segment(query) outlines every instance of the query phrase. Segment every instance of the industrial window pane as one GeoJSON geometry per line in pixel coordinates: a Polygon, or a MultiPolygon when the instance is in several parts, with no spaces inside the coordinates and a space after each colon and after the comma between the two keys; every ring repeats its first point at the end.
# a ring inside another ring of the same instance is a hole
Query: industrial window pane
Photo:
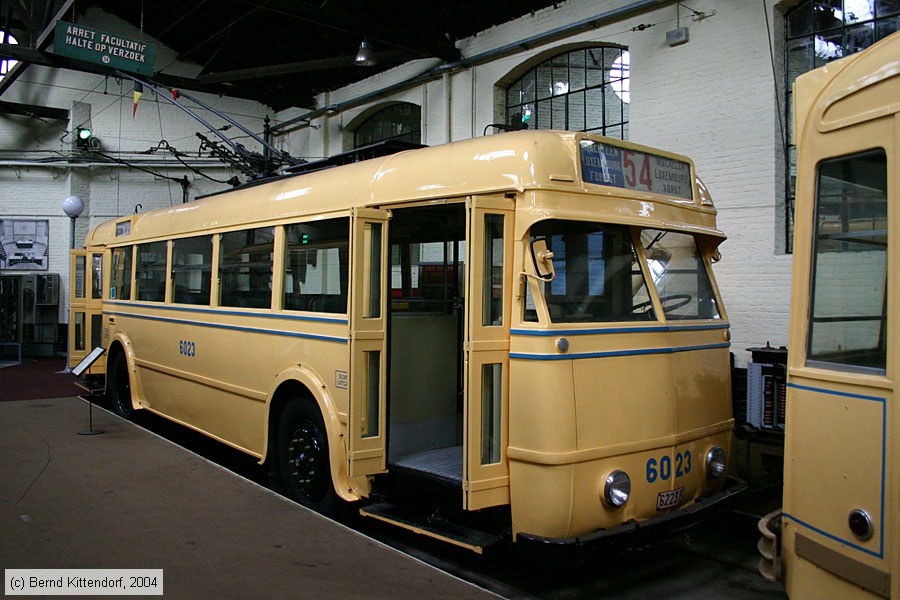
{"type": "Polygon", "coordinates": [[[482,405],[481,465],[495,464],[501,462],[502,420],[502,363],[482,364],[482,405]]]}
{"type": "Polygon", "coordinates": [[[569,88],[570,92],[584,89],[586,82],[586,73],[585,50],[582,49],[569,53],[569,88]]]}
{"type": "Polygon", "coordinates": [[[165,296],[167,265],[167,242],[161,241],[137,245],[137,300],[160,302],[165,301],[165,296]]]}
{"type": "Polygon", "coordinates": [[[118,300],[129,300],[131,296],[132,254],[132,246],[121,248],[114,248],[112,251],[112,269],[110,287],[110,298],[118,300]]]}
{"type": "Polygon", "coordinates": [[[354,133],[354,147],[359,148],[379,142],[391,140],[403,141],[417,144],[421,143],[421,108],[417,105],[409,103],[395,103],[379,111],[370,117],[359,126],[354,133]]]}
{"type": "Polygon", "coordinates": [[[349,218],[337,218],[286,226],[286,249],[284,283],[284,309],[334,313],[347,313],[349,270],[349,218]]]}
{"type": "Polygon", "coordinates": [[[862,154],[825,161],[819,167],[817,180],[814,248],[808,350],[808,360],[815,363],[826,363],[839,370],[873,370],[878,373],[885,373],[887,350],[887,260],[888,250],[887,221],[887,178],[886,155],[882,149],[862,154]]]}
{"type": "Polygon", "coordinates": [[[890,15],[900,13],[900,0],[875,0],[876,12],[876,17],[881,17],[890,15]]]}
{"type": "Polygon", "coordinates": [[[270,308],[274,252],[274,227],[266,227],[222,234],[220,241],[220,259],[219,266],[220,288],[220,306],[259,308],[270,308]]]}
{"type": "Polygon", "coordinates": [[[489,214],[485,216],[483,294],[483,326],[498,326],[503,324],[503,300],[504,296],[503,285],[504,243],[504,216],[499,214],[489,214]]]}
{"type": "Polygon", "coordinates": [[[608,129],[617,137],[627,137],[630,69],[630,53],[621,47],[598,46],[573,51],[552,57],[537,66],[507,88],[506,101],[507,125],[519,128],[524,122],[531,129],[565,129],[603,134],[608,129]],[[604,85],[611,98],[604,104],[604,85]]]}
{"type": "Polygon", "coordinates": [[[381,364],[381,355],[380,351],[371,351],[369,352],[364,352],[366,364],[366,413],[363,427],[362,438],[368,438],[377,437],[379,434],[379,406],[381,382],[380,380],[381,364]]]}
{"type": "Polygon", "coordinates": [[[176,239],[173,244],[173,265],[172,269],[174,283],[173,302],[198,305],[210,305],[212,262],[212,236],[176,239]]]}

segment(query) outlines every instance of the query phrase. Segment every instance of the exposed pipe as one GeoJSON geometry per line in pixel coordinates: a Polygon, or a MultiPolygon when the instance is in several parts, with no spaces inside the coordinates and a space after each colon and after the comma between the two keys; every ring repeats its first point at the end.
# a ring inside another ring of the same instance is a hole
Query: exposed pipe
{"type": "Polygon", "coordinates": [[[218,161],[207,163],[187,163],[188,167],[180,163],[145,162],[124,164],[109,162],[94,161],[90,162],[47,162],[16,160],[0,160],[0,167],[25,167],[30,168],[34,167],[58,169],[89,168],[103,167],[108,168],[128,168],[132,167],[177,169],[194,168],[203,168],[232,169],[232,167],[218,161]]]}
{"type": "Polygon", "coordinates": [[[445,110],[446,132],[446,142],[448,143],[452,141],[452,97],[451,76],[449,72],[447,72],[442,75],[442,80],[445,99],[445,110]]]}
{"type": "Polygon", "coordinates": [[[309,126],[308,120],[320,117],[328,110],[343,110],[366,103],[370,100],[440,78],[445,74],[461,70],[516,53],[568,36],[573,32],[594,29],[604,25],[671,4],[678,0],[639,0],[628,5],[615,9],[563,26],[451,63],[445,63],[428,69],[422,73],[409,79],[325,108],[316,109],[273,126],[273,133],[289,128],[295,124],[307,121],[303,126],[309,126]]]}

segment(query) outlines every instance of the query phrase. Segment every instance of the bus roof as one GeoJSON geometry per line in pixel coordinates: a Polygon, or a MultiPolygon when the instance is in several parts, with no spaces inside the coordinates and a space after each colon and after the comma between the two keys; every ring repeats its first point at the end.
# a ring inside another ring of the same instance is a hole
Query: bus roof
{"type": "Polygon", "coordinates": [[[897,112],[900,107],[900,63],[897,59],[900,54],[900,32],[896,32],[875,44],[866,51],[837,60],[797,77],[794,84],[794,143],[799,145],[804,136],[812,134],[811,126],[821,133],[838,129],[897,112]],[[894,98],[894,103],[886,102],[884,98],[894,98]]]}
{"type": "MultiPolygon", "coordinates": [[[[693,177],[693,163],[686,157],[630,143],[580,133],[556,131],[523,131],[494,135],[413,150],[311,173],[289,176],[270,182],[208,196],[203,199],[113,220],[97,226],[87,235],[86,246],[94,246],[181,235],[200,231],[346,211],[354,207],[384,206],[413,201],[446,198],[457,198],[476,193],[521,192],[530,189],[555,189],[578,193],[586,188],[580,180],[579,141],[587,139],[688,163],[693,177]]],[[[676,204],[715,213],[702,184],[692,200],[672,199],[676,204]]],[[[666,200],[656,195],[616,188],[614,196],[666,200]]]]}

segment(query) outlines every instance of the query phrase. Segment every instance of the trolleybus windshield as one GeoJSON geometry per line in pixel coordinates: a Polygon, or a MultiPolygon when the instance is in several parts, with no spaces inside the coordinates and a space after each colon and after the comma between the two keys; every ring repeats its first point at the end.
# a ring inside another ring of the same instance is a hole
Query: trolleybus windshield
{"type": "MultiPolygon", "coordinates": [[[[543,239],[551,253],[555,276],[541,284],[542,297],[546,303],[551,322],[558,323],[658,320],[644,274],[649,274],[666,318],[672,320],[721,318],[705,260],[701,254],[694,236],[690,234],[647,229],[639,233],[647,263],[644,270],[633,245],[631,228],[621,225],[559,220],[547,220],[534,225],[531,232],[531,240],[543,239]]],[[[536,311],[527,310],[534,305],[530,297],[526,307],[526,321],[537,321],[536,311]]]]}

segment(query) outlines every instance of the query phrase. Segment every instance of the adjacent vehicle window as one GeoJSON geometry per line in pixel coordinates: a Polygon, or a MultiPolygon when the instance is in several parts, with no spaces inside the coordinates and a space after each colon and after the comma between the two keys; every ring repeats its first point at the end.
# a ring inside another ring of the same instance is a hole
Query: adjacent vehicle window
{"type": "MultiPolygon", "coordinates": [[[[544,238],[553,256],[555,279],[542,283],[544,297],[549,310],[551,321],[558,323],[652,320],[656,319],[641,269],[635,253],[629,228],[625,226],[560,220],[547,220],[532,226],[531,239],[544,238]]],[[[536,319],[526,306],[525,320],[536,319]]]]}
{"type": "Polygon", "coordinates": [[[886,364],[888,257],[887,212],[887,173],[885,152],[881,149],[855,155],[823,161],[819,166],[816,192],[815,233],[812,262],[812,281],[807,362],[814,366],[825,366],[839,370],[885,373],[886,364]]]}
{"type": "Polygon", "coordinates": [[[284,309],[334,313],[347,313],[347,305],[349,270],[349,218],[336,218],[286,226],[286,248],[284,282],[284,309]]]}
{"type": "Polygon", "coordinates": [[[198,305],[210,305],[212,254],[212,236],[202,236],[200,237],[178,239],[173,242],[173,262],[172,273],[174,285],[173,302],[198,305]]]}
{"type": "Polygon", "coordinates": [[[220,306],[255,308],[271,308],[271,290],[274,254],[274,226],[222,234],[220,241],[220,261],[219,266],[220,288],[220,306]]]}
{"type": "Polygon", "coordinates": [[[132,246],[128,247],[112,248],[112,268],[110,284],[110,299],[123,300],[131,300],[132,253],[132,246]]]}
{"type": "Polygon", "coordinates": [[[160,241],[137,245],[137,299],[143,301],[165,302],[167,259],[167,242],[160,241]]]}
{"type": "Polygon", "coordinates": [[[708,319],[717,319],[721,318],[706,266],[693,235],[660,230],[646,229],[641,232],[641,240],[648,263],[648,268],[667,320],[708,319]]]}

